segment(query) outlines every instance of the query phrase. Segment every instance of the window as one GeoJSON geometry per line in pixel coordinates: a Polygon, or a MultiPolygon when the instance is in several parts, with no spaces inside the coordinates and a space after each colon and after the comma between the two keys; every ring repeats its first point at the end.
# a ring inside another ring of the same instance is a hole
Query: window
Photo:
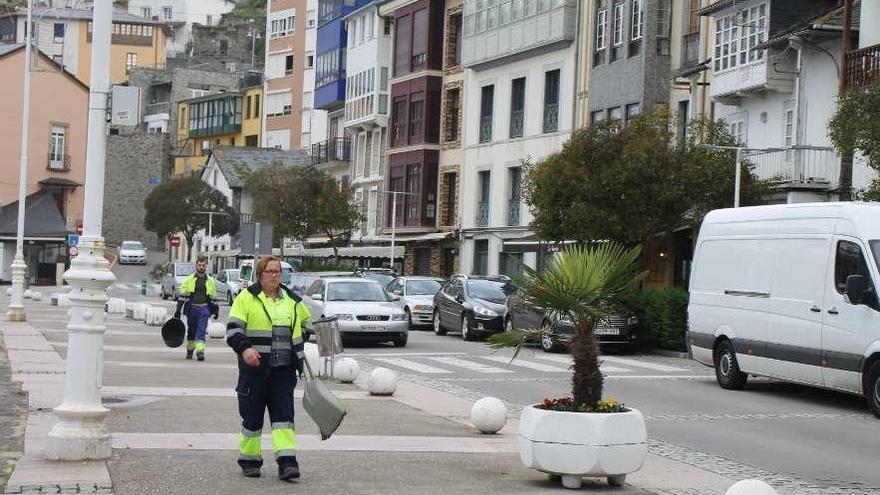
{"type": "Polygon", "coordinates": [[[513,167],[509,169],[509,196],[508,201],[507,226],[516,226],[520,225],[521,218],[522,188],[522,174],[521,167],[513,167]]]}
{"type": "Polygon", "coordinates": [[[643,4],[642,0],[631,0],[631,23],[630,27],[631,33],[631,40],[634,41],[639,40],[643,37],[644,25],[644,19],[643,4]]]}
{"type": "Polygon", "coordinates": [[[472,271],[474,275],[484,275],[488,274],[488,240],[476,240],[474,243],[474,265],[472,271]]]}
{"type": "Polygon", "coordinates": [[[764,59],[764,50],[755,50],[753,49],[765,40],[767,27],[766,18],[766,3],[753,7],[745,8],[727,16],[716,19],[714,66],[715,72],[732,69],[741,65],[764,59]]]}
{"type": "Polygon", "coordinates": [[[454,142],[459,140],[459,130],[460,124],[459,120],[461,101],[460,95],[461,93],[461,88],[451,88],[446,91],[446,95],[444,117],[444,142],[454,142]]]}
{"type": "Polygon", "coordinates": [[[141,16],[149,19],[153,17],[152,16],[151,7],[141,7],[141,16]]]}
{"type": "Polygon", "coordinates": [[[412,56],[411,71],[417,71],[427,68],[427,52],[428,30],[428,9],[424,8],[413,13],[413,25],[412,56]]]}
{"type": "Polygon", "coordinates": [[[64,35],[65,31],[65,24],[61,23],[54,23],[54,41],[57,43],[63,42],[64,35]]]}
{"type": "Polygon", "coordinates": [[[392,27],[392,20],[389,18],[384,18],[383,21],[383,35],[385,36],[389,36],[391,35],[392,27]]]}
{"type": "Polygon", "coordinates": [[[613,6],[613,46],[617,47],[622,45],[624,40],[623,27],[623,22],[625,5],[623,3],[619,3],[613,6]]]}
{"type": "Polygon", "coordinates": [[[173,14],[172,7],[170,6],[166,6],[162,7],[163,16],[163,20],[168,21],[174,20],[173,19],[173,14]]]}
{"type": "Polygon", "coordinates": [[[309,91],[307,91],[303,93],[303,108],[306,109],[311,109],[313,106],[313,93],[309,91]]]}
{"type": "Polygon", "coordinates": [[[253,113],[254,117],[260,117],[261,115],[261,96],[260,94],[256,94],[255,96],[254,94],[254,111],[253,113]]]}
{"type": "Polygon", "coordinates": [[[445,218],[442,224],[449,226],[457,224],[457,173],[448,173],[443,175],[446,179],[445,196],[445,218]]]}
{"type": "Polygon", "coordinates": [[[605,119],[605,110],[599,110],[590,112],[590,124],[597,124],[603,122],[605,119]]]}
{"type": "Polygon", "coordinates": [[[736,120],[729,123],[730,132],[735,141],[739,145],[746,145],[745,122],[742,120],[736,120]]]}
{"type": "Polygon", "coordinates": [[[308,68],[314,68],[314,54],[310,53],[307,53],[305,59],[306,57],[306,63],[305,67],[308,68]]]}
{"type": "Polygon", "coordinates": [[[275,13],[270,20],[269,38],[276,38],[293,35],[295,32],[295,15],[293,10],[286,11],[275,13]]]}
{"type": "Polygon", "coordinates": [[[186,129],[186,122],[187,108],[185,107],[181,107],[180,110],[179,125],[179,129],[181,130],[186,129]]]}
{"type": "Polygon", "coordinates": [[[406,97],[399,97],[394,99],[392,110],[393,131],[392,138],[392,146],[400,146],[406,144],[406,120],[407,104],[406,97]]]}
{"type": "Polygon", "coordinates": [[[126,70],[126,74],[129,74],[132,68],[136,67],[138,58],[136,53],[126,53],[126,64],[125,66],[126,70]]]}
{"type": "Polygon", "coordinates": [[[492,140],[493,109],[494,89],[494,85],[488,85],[481,88],[481,105],[480,112],[479,135],[479,142],[484,143],[492,140]]]}
{"type": "MultiPolygon", "coordinates": [[[[625,112],[626,123],[628,123],[640,114],[640,103],[634,103],[626,105],[626,114],[625,112]]],[[[684,103],[687,103],[686,99],[684,103]]]]}
{"type": "Polygon", "coordinates": [[[284,70],[285,75],[291,75],[293,72],[294,60],[294,56],[291,54],[285,56],[285,72],[284,70]]]}
{"type": "Polygon", "coordinates": [[[513,80],[511,88],[511,106],[509,136],[511,138],[523,137],[524,127],[525,91],[526,87],[526,78],[522,77],[513,80]]]}
{"type": "Polygon", "coordinates": [[[49,159],[48,168],[56,170],[64,170],[68,168],[69,164],[65,156],[66,146],[66,126],[53,124],[51,128],[49,150],[49,159]]]}
{"type": "Polygon", "coordinates": [[[246,98],[245,119],[249,119],[251,118],[251,114],[252,96],[247,96],[246,98]]]}
{"type": "Polygon", "coordinates": [[[248,147],[257,147],[259,146],[258,139],[258,135],[247,135],[249,136],[245,136],[245,146],[248,147]]]}
{"type": "Polygon", "coordinates": [[[478,174],[479,200],[477,212],[477,227],[485,227],[489,225],[490,197],[491,176],[489,170],[479,171],[478,174]]]}
{"type": "Polygon", "coordinates": [[[366,37],[366,27],[368,19],[365,17],[360,17],[357,19],[358,31],[358,45],[362,45],[365,41],[366,37]]]}
{"type": "Polygon", "coordinates": [[[794,109],[786,109],[784,112],[784,146],[789,149],[794,143],[794,109]]]}
{"type": "Polygon", "coordinates": [[[835,288],[839,294],[845,294],[846,290],[846,281],[849,276],[856,275],[864,277],[869,285],[870,291],[873,295],[868,298],[873,300],[868,305],[877,310],[877,300],[867,263],[859,245],[853,242],[847,241],[838,241],[835,265],[835,288]]]}
{"type": "Polygon", "coordinates": [[[518,277],[522,275],[523,257],[523,253],[500,252],[499,254],[500,274],[513,278],[518,277]]]}
{"type": "Polygon", "coordinates": [[[559,99],[560,69],[545,72],[544,102],[543,129],[543,133],[555,132],[558,130],[559,118],[559,99]]]}
{"type": "Polygon", "coordinates": [[[423,133],[424,117],[424,93],[420,92],[412,95],[410,100],[409,129],[410,142],[421,138],[423,133]]]}
{"type": "Polygon", "coordinates": [[[622,123],[623,119],[623,108],[619,106],[615,107],[609,109],[609,121],[616,123],[622,123]]]}
{"type": "Polygon", "coordinates": [[[394,73],[398,76],[405,74],[409,72],[410,64],[412,30],[412,16],[406,16],[396,19],[394,58],[394,73]]]}
{"type": "Polygon", "coordinates": [[[596,29],[596,50],[598,51],[606,48],[607,13],[607,9],[602,9],[597,12],[596,29]]]}
{"type": "Polygon", "coordinates": [[[277,117],[287,115],[290,113],[291,105],[291,92],[281,92],[279,93],[272,93],[267,95],[266,102],[266,117],[277,117]]]}
{"type": "Polygon", "coordinates": [[[307,11],[307,27],[310,28],[315,28],[316,26],[317,21],[316,14],[315,10],[312,9],[307,11]]]}
{"type": "Polygon", "coordinates": [[[419,207],[419,196],[418,196],[420,177],[420,165],[416,164],[411,164],[406,167],[406,190],[409,194],[405,195],[404,198],[406,221],[407,224],[418,223],[420,214],[419,207]]]}
{"type": "Polygon", "coordinates": [[[453,67],[461,64],[461,12],[450,15],[446,25],[448,32],[446,36],[448,43],[446,46],[446,64],[453,67]]]}

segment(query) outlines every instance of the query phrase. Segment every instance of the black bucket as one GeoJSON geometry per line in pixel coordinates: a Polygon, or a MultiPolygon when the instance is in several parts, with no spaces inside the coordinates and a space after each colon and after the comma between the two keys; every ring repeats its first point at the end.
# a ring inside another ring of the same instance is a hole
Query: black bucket
{"type": "Polygon", "coordinates": [[[184,322],[178,318],[171,318],[162,325],[161,333],[163,340],[166,346],[174,348],[181,346],[184,341],[186,333],[186,328],[184,322]]]}

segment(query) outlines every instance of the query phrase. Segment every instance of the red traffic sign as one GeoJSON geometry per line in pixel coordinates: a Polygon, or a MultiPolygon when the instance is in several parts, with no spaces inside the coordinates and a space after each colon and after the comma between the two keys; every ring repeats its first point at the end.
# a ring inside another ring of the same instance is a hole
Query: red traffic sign
{"type": "Polygon", "coordinates": [[[76,228],[77,235],[82,235],[83,233],[83,226],[82,224],[78,224],[76,228]]]}
{"type": "Polygon", "coordinates": [[[180,236],[172,236],[170,240],[170,244],[172,247],[176,247],[180,246],[181,242],[180,236]]]}

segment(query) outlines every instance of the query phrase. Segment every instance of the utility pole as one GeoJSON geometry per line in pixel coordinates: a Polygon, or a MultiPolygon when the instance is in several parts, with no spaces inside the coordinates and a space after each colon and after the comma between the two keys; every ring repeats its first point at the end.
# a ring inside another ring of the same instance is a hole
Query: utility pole
{"type": "MultiPolygon", "coordinates": [[[[847,88],[847,69],[848,65],[847,61],[849,53],[852,47],[852,38],[851,34],[852,20],[853,0],[844,0],[844,16],[842,29],[841,56],[840,70],[838,83],[838,97],[843,95],[847,88]]],[[[842,151],[841,158],[839,184],[839,201],[852,201],[852,186],[853,160],[854,150],[847,149],[842,151]]]]}
{"type": "Polygon", "coordinates": [[[64,395],[62,403],[54,409],[58,421],[50,431],[45,455],[48,459],[74,461],[109,458],[111,454],[110,434],[104,420],[109,410],[102,405],[101,394],[103,367],[103,344],[106,328],[104,307],[107,300],[107,289],[115,279],[104,256],[104,239],[102,235],[102,222],[109,94],[110,90],[110,52],[113,0],[96,0],[93,9],[92,49],[84,198],[83,233],[79,245],[79,253],[64,276],[72,287],[70,294],[71,308],[67,325],[68,339],[64,395]]]}
{"type": "Polygon", "coordinates": [[[733,146],[711,145],[700,145],[700,146],[708,149],[719,150],[735,150],[735,173],[734,196],[734,208],[740,207],[742,172],[742,157],[743,151],[748,149],[742,146],[733,146]]]}
{"type": "Polygon", "coordinates": [[[391,230],[391,239],[390,262],[390,268],[394,270],[395,254],[396,226],[396,208],[398,195],[418,196],[417,194],[408,192],[398,191],[383,191],[387,194],[392,194],[392,207],[391,230]]]}
{"type": "Polygon", "coordinates": [[[16,244],[16,251],[14,259],[11,264],[12,280],[12,293],[7,315],[10,321],[21,322],[26,320],[23,300],[25,279],[27,274],[27,267],[23,253],[23,245],[28,169],[28,152],[29,140],[30,98],[31,42],[34,36],[32,21],[33,0],[28,0],[25,43],[24,82],[20,165],[19,196],[18,202],[16,244]]]}
{"type": "MultiPolygon", "coordinates": [[[[209,220],[208,228],[207,237],[212,238],[213,215],[220,215],[229,216],[229,214],[224,212],[201,211],[197,211],[193,214],[204,214],[208,215],[208,222],[209,220]]],[[[210,249],[207,249],[208,266],[211,267],[211,253],[210,249]]]]}

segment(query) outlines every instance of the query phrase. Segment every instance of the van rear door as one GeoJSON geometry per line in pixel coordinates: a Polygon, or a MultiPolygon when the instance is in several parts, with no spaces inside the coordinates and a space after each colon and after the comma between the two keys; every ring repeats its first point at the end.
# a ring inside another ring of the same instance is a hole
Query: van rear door
{"type": "Polygon", "coordinates": [[[829,270],[826,287],[823,311],[822,362],[825,385],[858,393],[862,392],[861,375],[861,363],[866,349],[876,338],[877,328],[880,324],[880,315],[876,292],[877,280],[872,274],[867,258],[867,247],[859,239],[846,236],[836,236],[834,248],[833,270],[829,270]],[[872,288],[870,300],[858,305],[852,304],[846,296],[846,278],[851,275],[861,275],[865,277],[872,288]]]}

